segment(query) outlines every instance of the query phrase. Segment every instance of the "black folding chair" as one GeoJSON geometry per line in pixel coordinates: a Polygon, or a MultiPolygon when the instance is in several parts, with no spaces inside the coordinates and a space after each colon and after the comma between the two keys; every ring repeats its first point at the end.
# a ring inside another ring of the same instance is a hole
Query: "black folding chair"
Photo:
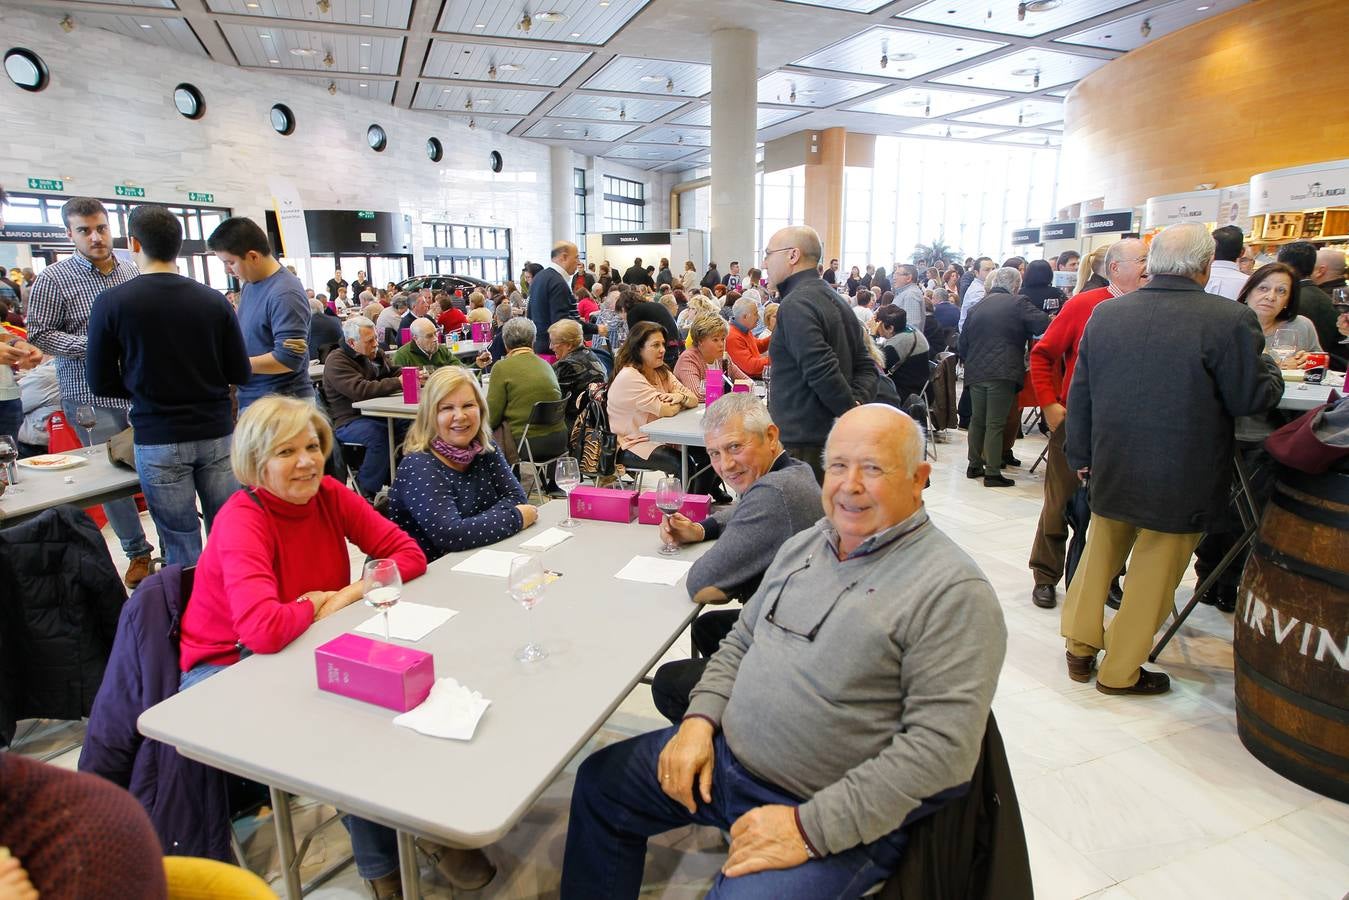
{"type": "Polygon", "coordinates": [[[540,496],[546,499],[547,495],[543,490],[544,478],[540,473],[546,471],[547,466],[567,454],[567,435],[565,423],[566,400],[560,399],[555,401],[539,401],[534,404],[518,443],[520,457],[516,466],[522,469],[526,466],[530,468],[540,496]],[[535,459],[533,446],[529,439],[530,429],[548,428],[556,425],[557,431],[544,437],[551,440],[556,436],[556,447],[548,446],[547,451],[557,451],[541,461],[535,459]]]}

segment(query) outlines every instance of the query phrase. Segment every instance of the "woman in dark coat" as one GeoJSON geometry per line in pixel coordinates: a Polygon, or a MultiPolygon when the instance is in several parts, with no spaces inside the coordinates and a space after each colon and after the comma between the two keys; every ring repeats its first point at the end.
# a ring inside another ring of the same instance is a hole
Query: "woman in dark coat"
{"type": "Polygon", "coordinates": [[[1056,315],[1066,298],[1060,289],[1052,285],[1053,271],[1049,263],[1044,260],[1034,260],[1027,265],[1022,287],[1021,294],[1050,316],[1056,315]]]}

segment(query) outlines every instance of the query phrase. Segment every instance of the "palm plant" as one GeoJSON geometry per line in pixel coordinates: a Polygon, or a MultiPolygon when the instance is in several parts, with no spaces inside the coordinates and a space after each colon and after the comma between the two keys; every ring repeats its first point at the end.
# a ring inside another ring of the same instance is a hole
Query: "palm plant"
{"type": "Polygon", "coordinates": [[[940,235],[928,245],[919,244],[915,245],[911,258],[914,263],[919,263],[925,260],[934,263],[938,260],[944,260],[948,262],[958,261],[963,257],[961,253],[945,243],[944,235],[940,235]]]}

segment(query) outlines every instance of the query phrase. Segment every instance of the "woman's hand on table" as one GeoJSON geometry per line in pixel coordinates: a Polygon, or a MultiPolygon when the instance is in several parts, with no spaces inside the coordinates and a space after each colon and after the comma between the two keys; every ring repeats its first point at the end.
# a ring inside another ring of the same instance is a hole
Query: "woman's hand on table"
{"type": "Polygon", "coordinates": [[[336,595],[337,591],[316,591],[309,591],[297,598],[297,602],[304,600],[309,600],[312,604],[314,608],[314,617],[316,621],[331,613],[325,612],[324,607],[332,597],[336,595]]]}
{"type": "Polygon", "coordinates": [[[1307,351],[1299,351],[1278,363],[1282,369],[1302,369],[1308,357],[1307,351]]]}
{"type": "Polygon", "coordinates": [[[520,511],[523,522],[523,528],[527,528],[536,523],[538,516],[538,511],[535,506],[528,504],[517,504],[516,509],[520,511]]]}

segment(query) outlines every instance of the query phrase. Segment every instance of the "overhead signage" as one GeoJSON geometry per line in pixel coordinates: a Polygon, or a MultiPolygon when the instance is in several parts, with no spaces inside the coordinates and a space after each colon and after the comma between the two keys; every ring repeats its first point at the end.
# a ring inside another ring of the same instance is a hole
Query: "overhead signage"
{"type": "Polygon", "coordinates": [[[27,184],[28,188],[33,190],[52,191],[64,191],[64,182],[60,179],[51,179],[27,178],[27,184]]]}
{"type": "Polygon", "coordinates": [[[117,196],[136,198],[144,198],[146,194],[145,189],[140,187],[130,187],[123,185],[115,185],[114,191],[117,196]]]}
{"type": "Polygon", "coordinates": [[[1304,166],[1255,175],[1250,181],[1250,214],[1253,216],[1279,212],[1292,212],[1326,207],[1349,206],[1349,159],[1335,162],[1304,166]]]}
{"type": "Polygon", "coordinates": [[[1219,215],[1220,194],[1219,190],[1205,190],[1165,195],[1148,199],[1145,206],[1144,227],[1149,229],[1165,227],[1174,224],[1183,222],[1216,223],[1219,215]]]}
{"type": "Polygon", "coordinates": [[[1046,242],[1053,240],[1067,240],[1076,239],[1078,235],[1078,223],[1074,221],[1046,223],[1040,230],[1042,240],[1046,242]]]}
{"type": "Polygon", "coordinates": [[[1031,245],[1039,243],[1041,232],[1040,228],[1024,228],[1020,229],[1014,229],[1012,233],[1012,244],[1017,246],[1024,245],[1031,245]]]}
{"type": "Polygon", "coordinates": [[[1133,210],[1113,210],[1091,214],[1083,217],[1082,222],[1082,235],[1110,234],[1114,233],[1123,234],[1133,230],[1133,210]]]}
{"type": "Polygon", "coordinates": [[[213,204],[215,200],[213,193],[195,192],[187,192],[189,202],[213,204]]]}
{"type": "Polygon", "coordinates": [[[273,201],[273,205],[277,220],[277,228],[282,245],[282,255],[294,259],[310,257],[309,241],[304,208],[297,190],[288,180],[274,176],[268,182],[273,201]]]}
{"type": "Polygon", "coordinates": [[[669,244],[671,240],[670,231],[660,232],[606,233],[602,234],[602,244],[606,246],[635,245],[658,245],[669,244]]]}
{"type": "Polygon", "coordinates": [[[68,236],[64,227],[56,225],[7,223],[0,230],[0,242],[15,242],[20,243],[43,242],[58,240],[68,243],[68,236]]]}
{"type": "Polygon", "coordinates": [[[356,214],[358,219],[374,220],[375,216],[375,212],[366,210],[358,210],[356,214]]]}
{"type": "Polygon", "coordinates": [[[1243,232],[1249,231],[1250,223],[1250,183],[1219,189],[1219,214],[1215,224],[1219,226],[1235,226],[1241,228],[1243,232]]]}

